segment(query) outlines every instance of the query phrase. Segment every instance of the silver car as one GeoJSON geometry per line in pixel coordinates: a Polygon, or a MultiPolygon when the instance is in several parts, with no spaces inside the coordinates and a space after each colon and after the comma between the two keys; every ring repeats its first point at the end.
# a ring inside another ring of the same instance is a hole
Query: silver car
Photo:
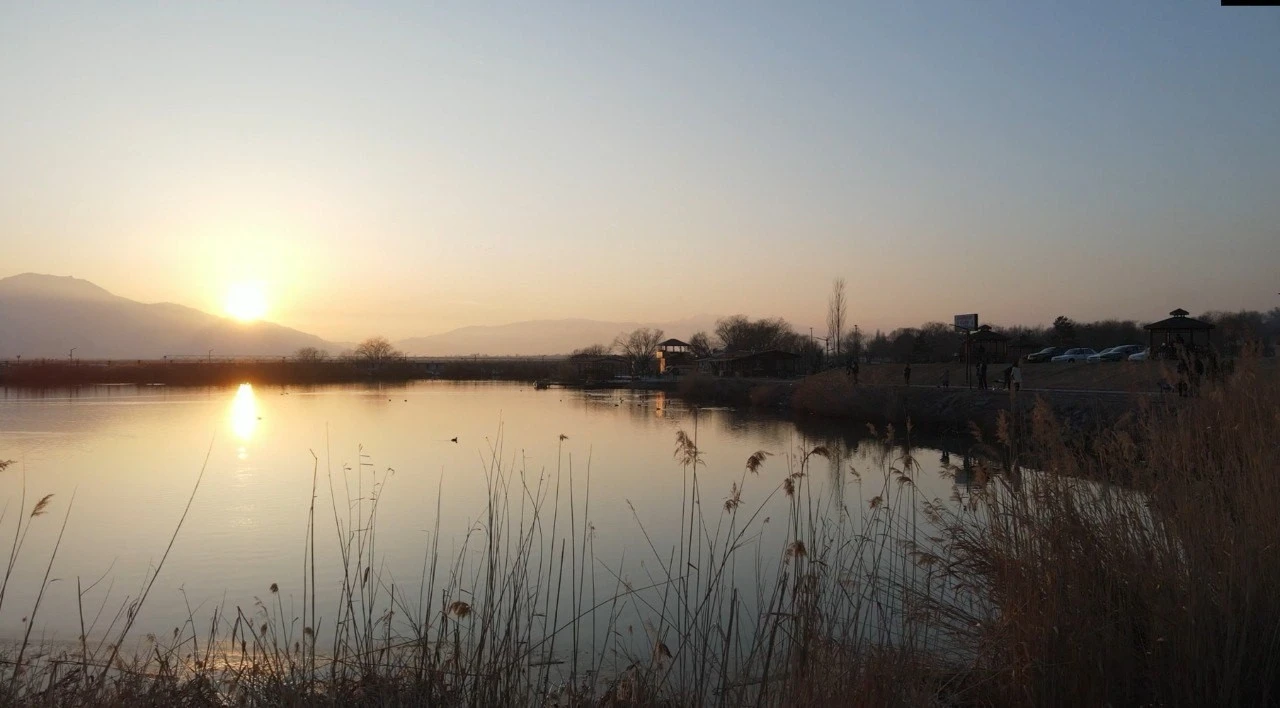
{"type": "Polygon", "coordinates": [[[1052,358],[1050,362],[1057,363],[1073,363],[1078,361],[1083,362],[1087,361],[1089,357],[1097,354],[1096,351],[1090,348],[1071,348],[1061,355],[1052,358]]]}

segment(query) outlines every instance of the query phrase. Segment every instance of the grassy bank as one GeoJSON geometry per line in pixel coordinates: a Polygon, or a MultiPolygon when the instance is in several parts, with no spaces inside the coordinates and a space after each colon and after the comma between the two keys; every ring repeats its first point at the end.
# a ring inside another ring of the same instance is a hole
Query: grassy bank
{"type": "MultiPolygon", "coordinates": [[[[1230,383],[1172,405],[1143,404],[1085,442],[1070,433],[1043,400],[1021,418],[999,415],[994,436],[979,441],[999,452],[1000,468],[977,467],[954,501],[922,498],[908,428],[879,429],[878,459],[870,468],[841,470],[841,484],[863,487],[852,506],[813,479],[814,462],[833,453],[825,448],[763,451],[742,462],[740,478],[728,489],[704,489],[696,428],[677,434],[671,481],[684,489],[680,527],[658,533],[635,522],[635,548],[646,570],[594,554],[588,473],[565,465],[542,473],[510,467],[496,445],[484,463],[490,499],[460,553],[446,557],[432,533],[422,581],[402,588],[380,571],[376,494],[344,498],[345,481],[317,469],[302,573],[267,590],[260,608],[220,608],[183,626],[172,636],[135,638],[145,620],[146,590],[130,600],[99,639],[54,652],[27,641],[4,657],[0,701],[7,705],[899,705],[904,706],[1269,705],[1280,687],[1280,529],[1274,509],[1280,504],[1280,380],[1253,361],[1244,361],[1230,383]],[[344,561],[341,577],[315,578],[315,528],[322,523],[336,528],[344,561]],[[316,583],[342,588],[336,606],[316,606],[316,583]],[[285,612],[282,594],[298,600],[302,613],[285,612]],[[770,521],[761,517],[772,501],[785,511],[770,521]]],[[[11,570],[28,531],[55,534],[60,500],[13,500],[22,513],[12,533],[11,570]]],[[[45,608],[6,608],[0,585],[0,617],[27,616],[31,627],[45,608]]],[[[68,577],[54,553],[47,577],[68,577]]],[[[371,485],[388,481],[360,468],[371,485]]]]}

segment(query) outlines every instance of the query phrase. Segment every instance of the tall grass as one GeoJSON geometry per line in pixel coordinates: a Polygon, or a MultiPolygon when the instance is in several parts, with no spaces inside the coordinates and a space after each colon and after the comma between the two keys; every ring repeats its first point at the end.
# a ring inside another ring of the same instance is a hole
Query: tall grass
{"type": "Polygon", "coordinates": [[[982,607],[964,614],[932,602],[940,623],[977,653],[971,671],[983,678],[986,697],[1001,705],[1270,705],[1280,700],[1280,521],[1280,380],[1261,375],[1248,359],[1228,384],[1206,387],[1198,398],[1158,401],[1087,441],[1065,437],[1045,406],[1037,406],[1020,441],[1013,428],[1002,428],[1001,446],[1020,445],[1043,471],[994,477],[967,512],[941,511],[952,572],[971,585],[982,607]]]}
{"type": "MultiPolygon", "coordinates": [[[[23,645],[9,655],[0,703],[38,705],[1256,705],[1273,703],[1280,666],[1280,524],[1277,520],[1280,384],[1244,364],[1229,385],[1205,387],[1198,398],[1148,401],[1124,421],[1086,439],[1068,435],[1043,404],[1004,420],[995,439],[977,441],[999,453],[963,472],[972,482],[949,500],[925,499],[915,484],[924,471],[913,455],[910,431],[877,430],[876,457],[856,470],[822,444],[757,452],[746,459],[728,489],[710,489],[695,416],[673,448],[683,499],[677,528],[647,528],[636,509],[624,558],[598,557],[591,513],[591,464],[561,453],[553,470],[528,470],[498,437],[482,458],[488,498],[454,554],[443,552],[438,505],[417,579],[400,579],[385,568],[378,544],[380,500],[395,479],[362,456],[354,467],[329,470],[316,463],[305,540],[295,582],[269,586],[253,608],[225,607],[127,651],[125,636],[142,612],[145,595],[125,603],[106,629],[82,632],[115,638],[55,652],[23,645]],[[339,540],[341,577],[315,577],[316,527],[331,524],[339,540]],[[317,607],[317,584],[336,589],[337,602],[317,607]]],[[[28,514],[15,532],[10,568],[34,517],[28,514]]]]}

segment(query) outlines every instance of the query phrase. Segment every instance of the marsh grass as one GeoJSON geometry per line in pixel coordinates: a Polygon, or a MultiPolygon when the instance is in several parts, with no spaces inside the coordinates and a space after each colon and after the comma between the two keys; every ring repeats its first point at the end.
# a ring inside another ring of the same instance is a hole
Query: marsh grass
{"type": "MultiPolygon", "coordinates": [[[[591,467],[562,452],[554,469],[529,471],[497,436],[481,458],[488,499],[455,553],[442,552],[438,495],[419,577],[407,582],[388,572],[378,547],[378,503],[395,478],[391,470],[377,471],[363,451],[354,467],[314,470],[305,542],[296,572],[270,585],[252,608],[222,607],[163,636],[127,641],[147,594],[124,602],[103,631],[93,618],[82,633],[113,638],[56,651],[23,643],[5,658],[4,704],[25,705],[1261,705],[1273,703],[1280,669],[1280,523],[1277,519],[1280,388],[1245,362],[1228,384],[1205,387],[1198,398],[1148,400],[1126,419],[1086,439],[1067,433],[1043,403],[998,425],[994,439],[974,441],[994,454],[949,471],[970,481],[947,500],[925,498],[916,485],[923,471],[911,448],[911,430],[876,429],[875,455],[856,468],[826,445],[751,454],[727,488],[710,488],[696,421],[676,436],[671,484],[681,483],[678,528],[648,528],[633,508],[634,539],[619,559],[597,556],[591,510],[591,467]],[[316,527],[329,524],[337,534],[342,577],[316,577],[316,527]],[[337,602],[317,606],[317,581],[339,589],[337,602]]],[[[37,514],[20,518],[11,543],[10,571],[37,514]]]]}

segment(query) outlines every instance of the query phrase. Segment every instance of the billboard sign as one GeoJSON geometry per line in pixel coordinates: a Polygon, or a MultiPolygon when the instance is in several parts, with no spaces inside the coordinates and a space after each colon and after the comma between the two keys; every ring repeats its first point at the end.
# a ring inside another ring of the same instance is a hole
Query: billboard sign
{"type": "Polygon", "coordinates": [[[978,329],[978,314],[975,313],[971,314],[962,314],[954,316],[954,326],[959,329],[970,331],[978,329]]]}

